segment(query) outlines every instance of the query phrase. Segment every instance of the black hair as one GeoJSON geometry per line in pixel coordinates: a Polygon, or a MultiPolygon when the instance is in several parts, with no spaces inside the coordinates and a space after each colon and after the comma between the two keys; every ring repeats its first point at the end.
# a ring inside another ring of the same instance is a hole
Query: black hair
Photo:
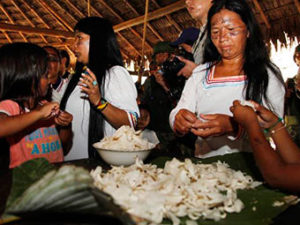
{"type": "Polygon", "coordinates": [[[205,45],[204,56],[204,62],[217,62],[221,60],[221,56],[214,45],[211,39],[211,20],[214,15],[224,9],[232,11],[238,14],[247,27],[249,34],[249,36],[246,43],[244,64],[243,69],[247,77],[247,84],[245,84],[246,92],[245,100],[253,100],[261,103],[263,98],[269,106],[272,107],[270,104],[266,94],[269,79],[268,78],[267,67],[273,72],[280,82],[284,85],[281,73],[277,66],[271,62],[269,56],[266,44],[264,42],[262,34],[251,8],[248,5],[245,0],[214,0],[213,4],[208,13],[207,24],[207,29],[208,33],[205,45]]]}
{"type": "MultiPolygon", "coordinates": [[[[120,50],[118,42],[111,23],[106,19],[98,17],[87,17],[82,19],[75,25],[74,30],[90,35],[88,63],[87,66],[95,75],[97,79],[98,84],[104,87],[105,83],[105,75],[107,70],[116,65],[123,66],[123,61],[120,50]]],[[[101,113],[91,105],[90,110],[89,135],[89,157],[97,157],[96,151],[92,148],[92,144],[99,141],[104,136],[103,131],[103,117],[101,113]]],[[[76,63],[76,73],[72,77],[62,99],[61,104],[61,108],[65,108],[66,103],[68,98],[78,82],[82,71],[83,65],[80,63],[76,63]]],[[[105,97],[105,93],[101,93],[102,96],[105,97]]]]}
{"type": "Polygon", "coordinates": [[[66,58],[66,65],[65,65],[67,69],[69,67],[70,63],[70,57],[67,51],[63,49],[63,50],[60,51],[60,55],[61,59],[64,58],[66,58]]]}
{"type": "Polygon", "coordinates": [[[59,58],[59,63],[61,59],[61,56],[60,51],[56,48],[52,46],[48,45],[46,46],[45,46],[42,48],[46,50],[47,49],[51,49],[56,52],[56,53],[59,58]]]}
{"type": "Polygon", "coordinates": [[[98,84],[102,83],[105,76],[105,71],[112,67],[116,65],[123,66],[123,61],[120,50],[118,42],[111,23],[106,19],[98,17],[86,17],[88,18],[81,19],[76,25],[74,29],[76,31],[82,32],[86,34],[90,35],[90,41],[88,66],[95,74],[97,78],[98,84]]]}
{"type": "Polygon", "coordinates": [[[41,97],[39,93],[39,82],[42,76],[46,76],[48,66],[47,59],[47,52],[42,48],[34,44],[28,43],[15,43],[3,45],[0,49],[0,101],[9,99],[17,102],[24,110],[24,103],[27,103],[29,106],[29,100],[31,97],[34,101],[34,107],[36,106],[39,99],[41,97]]]}

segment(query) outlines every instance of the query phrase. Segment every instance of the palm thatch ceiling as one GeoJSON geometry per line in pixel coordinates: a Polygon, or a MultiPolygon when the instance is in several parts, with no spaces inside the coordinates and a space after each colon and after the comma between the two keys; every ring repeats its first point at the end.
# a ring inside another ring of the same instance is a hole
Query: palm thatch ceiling
{"type": "MultiPolygon", "coordinates": [[[[88,15],[93,16],[98,16],[107,18],[112,22],[120,44],[123,57],[128,60],[137,60],[141,58],[142,52],[143,26],[146,0],[39,0],[0,0],[0,46],[6,43],[19,42],[31,42],[41,46],[48,45],[52,45],[61,49],[66,49],[71,53],[72,42],[73,38],[73,28],[78,20],[88,15]]],[[[279,40],[284,44],[287,44],[285,33],[294,40],[300,40],[300,5],[299,0],[247,0],[256,16],[264,33],[266,40],[275,43],[279,40]]],[[[193,26],[197,27],[196,23],[187,12],[184,0],[149,0],[148,20],[144,50],[145,55],[150,56],[152,52],[152,47],[159,41],[172,41],[177,38],[182,29],[193,26]]]]}

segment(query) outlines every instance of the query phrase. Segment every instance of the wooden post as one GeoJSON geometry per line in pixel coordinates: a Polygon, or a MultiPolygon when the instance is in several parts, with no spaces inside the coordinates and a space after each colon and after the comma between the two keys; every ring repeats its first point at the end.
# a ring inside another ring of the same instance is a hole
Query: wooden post
{"type": "Polygon", "coordinates": [[[144,58],[145,60],[144,51],[146,37],[147,25],[148,12],[149,4],[149,0],[146,0],[145,11],[144,21],[143,32],[142,49],[142,56],[141,63],[139,68],[138,79],[137,81],[140,85],[141,83],[141,78],[144,73],[144,58]]]}

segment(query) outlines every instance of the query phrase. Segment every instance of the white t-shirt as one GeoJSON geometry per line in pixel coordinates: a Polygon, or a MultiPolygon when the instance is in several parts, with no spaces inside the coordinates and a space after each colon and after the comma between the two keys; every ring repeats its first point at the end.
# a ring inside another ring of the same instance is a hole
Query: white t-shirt
{"type": "Polygon", "coordinates": [[[63,95],[66,89],[66,88],[68,85],[69,80],[68,79],[64,79],[62,78],[60,83],[56,89],[52,88],[52,101],[60,103],[63,95]]]}
{"type": "MultiPolygon", "coordinates": [[[[128,72],[124,67],[119,66],[115,66],[107,70],[105,80],[105,86],[101,85],[101,93],[105,93],[103,97],[112,105],[116,107],[126,111],[128,115],[129,121],[131,121],[131,117],[129,112],[136,112],[139,116],[139,111],[138,106],[136,100],[137,96],[137,92],[132,78],[128,72]]],[[[76,86],[69,98],[66,105],[66,110],[73,115],[72,130],[74,135],[73,138],[73,143],[72,147],[70,151],[65,157],[65,161],[73,160],[77,159],[88,158],[88,132],[90,109],[90,104],[88,99],[82,98],[83,94],[78,86],[76,86]]],[[[104,119],[104,136],[109,136],[113,135],[116,130],[104,119]]]]}
{"type": "MultiPolygon", "coordinates": [[[[173,127],[175,116],[179,110],[184,108],[196,113],[197,117],[201,114],[224,114],[232,116],[232,114],[229,109],[235,99],[241,101],[245,100],[244,95],[245,92],[244,87],[246,80],[246,76],[235,76],[223,78],[214,78],[214,66],[211,70],[207,70],[210,64],[206,63],[195,68],[191,77],[187,80],[181,97],[175,109],[172,110],[170,114],[170,124],[173,129],[173,127]]],[[[223,135],[218,137],[211,137],[204,139],[198,137],[195,147],[200,149],[202,154],[197,156],[202,158],[217,155],[221,155],[238,151],[251,151],[250,144],[247,139],[241,138],[233,141],[229,139],[227,135],[223,135]]],[[[279,116],[283,117],[284,107],[284,99],[285,91],[284,87],[281,83],[270,70],[268,70],[269,78],[269,82],[267,92],[267,96],[271,104],[274,108],[271,110],[279,116]]],[[[266,106],[265,101],[263,101],[263,105],[266,106]]]]}

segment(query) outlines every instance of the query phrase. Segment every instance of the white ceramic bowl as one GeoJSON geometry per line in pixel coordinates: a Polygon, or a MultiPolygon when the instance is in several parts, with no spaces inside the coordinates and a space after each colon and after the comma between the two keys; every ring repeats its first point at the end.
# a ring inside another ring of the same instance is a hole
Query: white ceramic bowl
{"type": "Polygon", "coordinates": [[[111,165],[120,166],[122,165],[127,166],[135,163],[137,156],[140,160],[144,161],[151,151],[153,149],[146,150],[126,151],[116,150],[112,150],[99,148],[94,144],[93,146],[97,151],[103,160],[107,163],[111,165]]]}

